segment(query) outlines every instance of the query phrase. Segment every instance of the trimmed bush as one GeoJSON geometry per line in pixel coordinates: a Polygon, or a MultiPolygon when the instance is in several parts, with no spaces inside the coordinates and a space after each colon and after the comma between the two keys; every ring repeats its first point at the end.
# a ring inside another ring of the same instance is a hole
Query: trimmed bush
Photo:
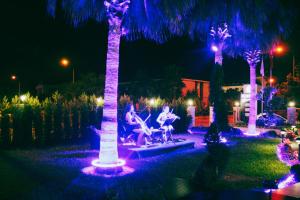
{"type": "MultiPolygon", "coordinates": [[[[87,131],[88,127],[93,126],[100,130],[103,112],[103,100],[99,99],[94,95],[89,96],[84,93],[78,97],[74,97],[69,101],[56,91],[52,96],[41,101],[36,97],[32,97],[28,92],[21,101],[20,97],[16,96],[9,101],[7,98],[3,98],[0,102],[0,147],[19,147],[23,148],[32,147],[43,147],[51,145],[64,144],[69,144],[75,142],[85,142],[90,139],[89,131],[87,131]]],[[[151,117],[148,121],[150,126],[155,123],[157,117],[166,101],[160,98],[156,98],[154,104],[150,103],[150,99],[144,98],[140,98],[138,103],[134,105],[138,108],[137,112],[144,120],[151,113],[151,117]]],[[[174,126],[176,132],[182,132],[186,131],[191,119],[187,114],[185,101],[180,98],[169,103],[170,108],[173,109],[173,113],[179,116],[181,119],[175,121],[174,126]]],[[[123,114],[123,110],[126,103],[131,102],[130,96],[120,96],[118,115],[121,118],[123,114]]]]}

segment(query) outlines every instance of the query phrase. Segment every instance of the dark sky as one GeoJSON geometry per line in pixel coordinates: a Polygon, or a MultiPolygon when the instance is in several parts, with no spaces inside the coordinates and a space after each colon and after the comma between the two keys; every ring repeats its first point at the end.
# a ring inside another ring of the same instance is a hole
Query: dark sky
{"type": "MultiPolygon", "coordinates": [[[[92,21],[81,27],[75,29],[69,25],[61,18],[53,19],[47,15],[44,1],[40,0],[8,0],[1,2],[0,55],[0,83],[2,87],[12,87],[14,83],[8,79],[12,73],[17,75],[26,89],[31,89],[38,83],[50,84],[71,81],[71,69],[62,69],[58,64],[59,59],[64,56],[69,58],[76,71],[76,75],[80,75],[88,72],[100,73],[104,73],[105,67],[106,48],[107,38],[107,28],[105,24],[98,24],[92,21]]],[[[176,64],[184,69],[186,76],[209,80],[209,75],[210,67],[213,62],[213,55],[205,45],[196,41],[192,41],[186,37],[177,37],[162,45],[159,45],[149,41],[140,40],[138,41],[128,41],[122,40],[121,44],[120,77],[120,81],[126,81],[134,79],[136,71],[143,69],[149,76],[159,77],[163,66],[176,64]]],[[[299,24],[298,20],[294,27],[294,31],[287,40],[290,50],[286,55],[280,58],[275,58],[275,65],[274,74],[283,79],[292,68],[292,57],[293,53],[300,62],[299,49],[299,24]]],[[[231,59],[225,58],[224,62],[225,76],[225,82],[247,82],[249,79],[249,70],[246,63],[240,59],[231,59]]]]}

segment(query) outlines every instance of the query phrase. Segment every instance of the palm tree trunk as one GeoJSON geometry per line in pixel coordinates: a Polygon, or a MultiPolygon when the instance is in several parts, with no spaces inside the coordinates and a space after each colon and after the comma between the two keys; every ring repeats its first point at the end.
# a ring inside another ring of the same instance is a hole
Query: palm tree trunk
{"type": "Polygon", "coordinates": [[[222,49],[220,46],[217,51],[215,53],[215,64],[219,64],[221,67],[222,65],[223,58],[222,53],[222,49]]]}
{"type": "Polygon", "coordinates": [[[118,159],[117,138],[117,116],[118,94],[118,81],[119,59],[119,53],[121,33],[121,20],[117,19],[109,20],[108,48],[107,52],[106,69],[105,89],[104,94],[104,98],[103,117],[101,126],[100,145],[99,159],[101,163],[108,164],[112,164],[117,163],[118,159]]]}
{"type": "Polygon", "coordinates": [[[256,133],[256,118],[257,112],[256,95],[256,66],[257,65],[253,64],[251,65],[250,66],[250,108],[249,113],[248,130],[248,134],[253,135],[251,134],[255,135],[256,133]]]}
{"type": "MultiPolygon", "coordinates": [[[[215,64],[217,64],[221,66],[222,66],[222,62],[223,58],[222,54],[222,50],[219,44],[218,49],[215,53],[215,64]]],[[[217,93],[215,93],[216,97],[215,95],[213,102],[212,103],[213,108],[212,112],[214,112],[210,115],[212,115],[212,122],[215,122],[216,120],[216,104],[215,99],[218,99],[217,95],[219,94],[217,93]]],[[[214,78],[210,81],[217,81],[215,80],[214,80],[217,73],[217,69],[215,69],[214,68],[213,73],[216,73],[214,76],[214,74],[211,76],[214,78]]],[[[214,89],[219,91],[219,88],[214,88],[214,89]]],[[[212,94],[212,92],[209,93],[212,94]]],[[[215,65],[214,67],[216,67],[215,65]]]]}

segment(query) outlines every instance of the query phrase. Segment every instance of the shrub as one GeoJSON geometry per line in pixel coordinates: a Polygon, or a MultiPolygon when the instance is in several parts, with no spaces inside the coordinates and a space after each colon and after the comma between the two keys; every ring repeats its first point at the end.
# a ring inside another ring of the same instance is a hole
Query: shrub
{"type": "Polygon", "coordinates": [[[208,146],[215,145],[219,144],[220,142],[219,130],[216,123],[214,121],[210,126],[207,132],[204,137],[204,141],[208,146]]]}
{"type": "MultiPolygon", "coordinates": [[[[29,147],[31,146],[42,147],[50,145],[81,141],[85,141],[89,138],[87,128],[92,125],[99,129],[101,128],[101,124],[103,112],[103,101],[99,102],[95,95],[87,95],[83,93],[78,97],[73,97],[69,100],[56,91],[52,96],[41,101],[36,97],[32,97],[28,92],[23,102],[17,95],[9,101],[5,96],[0,102],[0,147],[29,147]]],[[[148,98],[140,98],[137,104],[138,111],[145,115],[143,119],[147,117],[150,111],[151,115],[150,122],[155,123],[157,117],[166,101],[160,98],[155,99],[154,105],[148,98]]],[[[185,131],[190,123],[191,117],[187,116],[185,101],[180,98],[169,103],[174,114],[178,115],[181,119],[173,124],[177,132],[181,132],[185,131]]],[[[119,117],[125,104],[131,101],[129,96],[121,96],[119,103],[119,117]]]]}

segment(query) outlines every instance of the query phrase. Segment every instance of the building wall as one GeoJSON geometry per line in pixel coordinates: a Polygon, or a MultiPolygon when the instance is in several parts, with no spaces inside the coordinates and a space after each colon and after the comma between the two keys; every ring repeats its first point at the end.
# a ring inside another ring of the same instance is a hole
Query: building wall
{"type": "Polygon", "coordinates": [[[209,88],[210,84],[209,81],[198,80],[188,79],[182,79],[182,81],[185,85],[184,89],[183,87],[182,90],[182,95],[185,97],[188,92],[196,91],[198,96],[199,96],[203,103],[203,104],[208,105],[209,105],[209,88]]]}

